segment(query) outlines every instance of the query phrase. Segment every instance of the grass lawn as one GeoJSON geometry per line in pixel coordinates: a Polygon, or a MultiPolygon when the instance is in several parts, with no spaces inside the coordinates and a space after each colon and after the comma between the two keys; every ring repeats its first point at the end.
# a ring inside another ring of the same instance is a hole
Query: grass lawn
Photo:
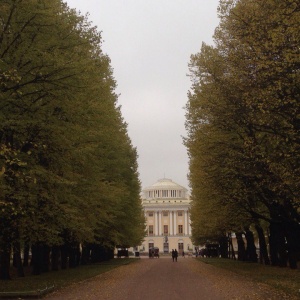
{"type": "Polygon", "coordinates": [[[213,258],[199,258],[198,260],[205,263],[210,264],[216,267],[225,269],[229,270],[238,274],[249,278],[255,281],[269,285],[279,290],[283,291],[287,294],[300,297],[300,269],[294,270],[288,268],[284,268],[261,265],[262,264],[237,261],[231,259],[213,258]]]}
{"type": "Polygon", "coordinates": [[[117,267],[137,261],[137,259],[131,258],[122,258],[120,259],[114,259],[107,262],[96,264],[81,266],[76,268],[50,272],[35,276],[34,275],[30,275],[23,277],[16,277],[11,280],[7,281],[0,281],[0,298],[4,296],[3,292],[4,293],[18,292],[21,295],[31,294],[35,294],[39,290],[43,290],[48,287],[48,288],[54,286],[54,290],[77,282],[82,281],[113,269],[117,267]]]}

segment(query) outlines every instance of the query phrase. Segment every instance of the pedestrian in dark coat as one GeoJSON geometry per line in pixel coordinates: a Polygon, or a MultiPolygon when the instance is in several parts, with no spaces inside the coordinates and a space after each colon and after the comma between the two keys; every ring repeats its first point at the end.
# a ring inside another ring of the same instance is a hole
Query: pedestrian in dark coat
{"type": "Polygon", "coordinates": [[[175,252],[173,248],[172,251],[172,259],[174,263],[175,256],[175,252]]]}
{"type": "Polygon", "coordinates": [[[178,253],[176,249],[174,251],[175,256],[174,254],[175,258],[176,263],[177,261],[178,253]]]}

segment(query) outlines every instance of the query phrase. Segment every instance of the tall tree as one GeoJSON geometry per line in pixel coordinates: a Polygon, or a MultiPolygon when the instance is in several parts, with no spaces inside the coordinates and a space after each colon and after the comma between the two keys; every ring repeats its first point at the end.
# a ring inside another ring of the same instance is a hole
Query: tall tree
{"type": "Polygon", "coordinates": [[[131,242],[141,240],[143,228],[139,198],[140,185],[138,179],[136,153],[131,143],[117,103],[117,96],[114,91],[116,84],[113,76],[109,57],[101,52],[101,34],[91,25],[86,16],[82,16],[59,0],[8,0],[0,4],[0,17],[1,23],[0,42],[0,166],[1,170],[0,179],[1,189],[0,200],[1,222],[0,242],[2,278],[8,278],[7,260],[13,243],[25,241],[33,246],[33,252],[37,255],[34,261],[36,274],[47,267],[50,247],[63,246],[64,258],[68,255],[74,260],[73,250],[78,248],[80,242],[107,244],[111,249],[123,239],[131,242]],[[122,234],[123,225],[137,228],[122,234]],[[43,268],[41,259],[42,255],[46,260],[43,268]],[[120,215],[125,222],[119,224],[120,215]],[[134,213],[125,215],[127,209],[134,213]]]}
{"type": "MultiPolygon", "coordinates": [[[[299,249],[299,245],[290,238],[299,234],[298,170],[299,132],[298,124],[299,114],[299,47],[295,46],[299,43],[299,4],[295,1],[244,1],[221,1],[219,9],[221,22],[215,33],[215,47],[203,46],[200,54],[192,56],[191,69],[195,81],[188,105],[187,126],[189,133],[187,145],[193,159],[208,162],[200,166],[207,168],[208,176],[216,178],[215,184],[220,190],[225,200],[235,203],[249,215],[256,223],[259,219],[268,221],[271,225],[273,234],[280,234],[288,240],[290,266],[295,267],[295,254],[299,249]],[[206,157],[201,157],[203,150],[197,153],[196,142],[199,137],[206,141],[209,140],[210,146],[204,146],[206,157]]],[[[277,256],[283,265],[285,258],[282,240],[274,242],[274,246],[279,248],[272,257],[275,264],[277,256]]],[[[206,178],[191,177],[191,181],[202,181],[206,178]]],[[[195,164],[192,159],[190,165],[195,164]]]]}

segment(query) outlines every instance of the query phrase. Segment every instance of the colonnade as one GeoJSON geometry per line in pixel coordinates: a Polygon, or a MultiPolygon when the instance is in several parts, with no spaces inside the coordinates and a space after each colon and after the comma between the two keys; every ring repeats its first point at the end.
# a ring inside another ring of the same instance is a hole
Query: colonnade
{"type": "MultiPolygon", "coordinates": [[[[157,210],[159,211],[153,211],[154,222],[153,227],[153,234],[156,236],[166,235],[171,236],[182,236],[191,235],[191,228],[189,218],[190,220],[190,214],[188,210],[167,210],[169,211],[163,210],[165,211],[157,210]],[[164,225],[168,225],[168,229],[166,234],[166,232],[164,232],[164,225]],[[182,232],[179,232],[179,228],[178,225],[182,225],[182,232]],[[164,211],[168,213],[168,215],[167,216],[163,216],[164,211]],[[178,217],[178,212],[182,212],[182,216],[178,217]]],[[[149,222],[148,225],[150,224],[149,222]]]]}
{"type": "Polygon", "coordinates": [[[145,192],[145,199],[150,199],[161,198],[159,199],[168,198],[185,198],[185,191],[181,190],[174,189],[168,190],[162,190],[159,189],[155,190],[150,190],[145,192]]]}

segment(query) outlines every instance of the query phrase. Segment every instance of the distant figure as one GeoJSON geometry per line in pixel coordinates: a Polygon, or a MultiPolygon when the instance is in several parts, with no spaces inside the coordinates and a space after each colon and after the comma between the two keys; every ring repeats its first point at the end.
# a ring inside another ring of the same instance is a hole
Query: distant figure
{"type": "Polygon", "coordinates": [[[175,252],[173,248],[172,251],[172,259],[174,263],[175,256],[175,252]]]}
{"type": "Polygon", "coordinates": [[[175,261],[177,262],[178,253],[176,249],[175,248],[174,253],[175,261]]]}
{"type": "Polygon", "coordinates": [[[186,252],[182,251],[182,257],[186,258],[185,257],[185,253],[186,252]]]}

